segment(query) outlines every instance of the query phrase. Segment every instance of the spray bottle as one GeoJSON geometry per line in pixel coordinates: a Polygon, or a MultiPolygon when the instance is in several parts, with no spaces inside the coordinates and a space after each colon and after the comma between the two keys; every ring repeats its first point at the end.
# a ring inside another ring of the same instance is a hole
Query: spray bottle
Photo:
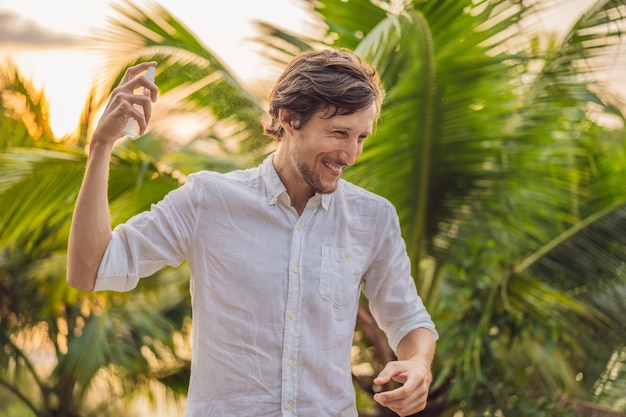
{"type": "MultiPolygon", "coordinates": [[[[126,136],[134,138],[138,136],[139,132],[139,127],[138,123],[134,118],[130,118],[127,123],[123,132],[126,136]]],[[[150,81],[154,81],[155,66],[150,66],[144,76],[150,80],[150,81]]],[[[135,109],[143,114],[143,107],[139,105],[134,104],[135,109]]],[[[145,88],[144,91],[145,94],[145,88]]]]}

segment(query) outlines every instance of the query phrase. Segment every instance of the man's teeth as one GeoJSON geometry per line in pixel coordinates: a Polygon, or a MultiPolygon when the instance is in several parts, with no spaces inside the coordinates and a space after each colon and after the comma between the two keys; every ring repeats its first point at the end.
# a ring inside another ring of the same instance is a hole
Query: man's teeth
{"type": "Polygon", "coordinates": [[[336,166],[331,164],[327,161],[323,161],[323,165],[325,166],[334,172],[339,174],[342,173],[343,169],[342,167],[336,166]]]}

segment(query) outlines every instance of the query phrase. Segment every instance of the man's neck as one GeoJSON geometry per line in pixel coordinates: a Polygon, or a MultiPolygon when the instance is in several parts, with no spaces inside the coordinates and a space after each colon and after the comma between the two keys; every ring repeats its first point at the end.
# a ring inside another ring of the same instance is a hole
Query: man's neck
{"type": "Polygon", "coordinates": [[[315,192],[308,183],[304,180],[295,167],[292,166],[287,155],[283,154],[280,149],[274,154],[272,162],[275,170],[279,178],[283,184],[289,196],[292,207],[297,211],[298,215],[301,215],[310,198],[314,196],[315,192]]]}

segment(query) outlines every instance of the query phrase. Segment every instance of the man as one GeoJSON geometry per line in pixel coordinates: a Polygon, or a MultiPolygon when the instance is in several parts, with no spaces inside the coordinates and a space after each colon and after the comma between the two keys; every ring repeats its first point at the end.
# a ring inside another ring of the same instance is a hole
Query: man
{"type": "Polygon", "coordinates": [[[340,179],[344,169],[355,162],[378,117],[383,95],[376,72],[347,49],[303,53],[296,57],[281,76],[271,94],[266,133],[277,139],[277,149],[257,168],[227,173],[201,172],[189,176],[187,182],[146,213],[140,214],[111,232],[107,195],[108,167],[112,148],[130,117],[137,118],[142,133],[146,130],[158,87],[141,74],[156,62],[143,63],[129,68],[113,94],[92,137],[86,172],[74,213],[68,248],[68,282],[79,289],[127,291],[135,287],[139,278],[148,276],[167,264],[174,266],[187,259],[190,270],[193,313],[193,358],[186,416],[356,416],[355,395],[351,379],[350,354],[360,291],[368,298],[373,316],[386,333],[398,359],[386,365],[374,382],[382,385],[392,380],[402,384],[399,388],[376,394],[375,400],[404,417],[424,409],[432,376],[430,370],[437,332],[416,291],[395,210],[388,201],[340,179]],[[135,96],[132,90],[143,86],[151,94],[135,96]],[[144,111],[139,113],[132,105],[140,105],[144,111]]]}

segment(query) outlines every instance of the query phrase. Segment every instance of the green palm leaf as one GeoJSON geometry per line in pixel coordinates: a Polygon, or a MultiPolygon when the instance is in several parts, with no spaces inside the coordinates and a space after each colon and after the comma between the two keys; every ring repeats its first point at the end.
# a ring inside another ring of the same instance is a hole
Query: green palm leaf
{"type": "Polygon", "coordinates": [[[0,227],[3,231],[0,243],[2,247],[12,247],[19,243],[26,252],[33,250],[33,244],[39,240],[42,225],[52,226],[59,221],[66,220],[72,208],[71,203],[81,182],[85,159],[75,154],[34,149],[21,148],[13,148],[0,153],[0,176],[2,180],[0,206],[0,227]]]}
{"type": "MultiPolygon", "coordinates": [[[[321,16],[324,23],[327,27],[327,35],[335,46],[346,47],[351,49],[355,49],[361,39],[385,18],[387,13],[383,8],[370,1],[362,0],[351,1],[347,2],[339,0],[322,0],[314,3],[314,10],[321,16]]],[[[382,2],[379,4],[389,6],[389,3],[382,2]]]]}

